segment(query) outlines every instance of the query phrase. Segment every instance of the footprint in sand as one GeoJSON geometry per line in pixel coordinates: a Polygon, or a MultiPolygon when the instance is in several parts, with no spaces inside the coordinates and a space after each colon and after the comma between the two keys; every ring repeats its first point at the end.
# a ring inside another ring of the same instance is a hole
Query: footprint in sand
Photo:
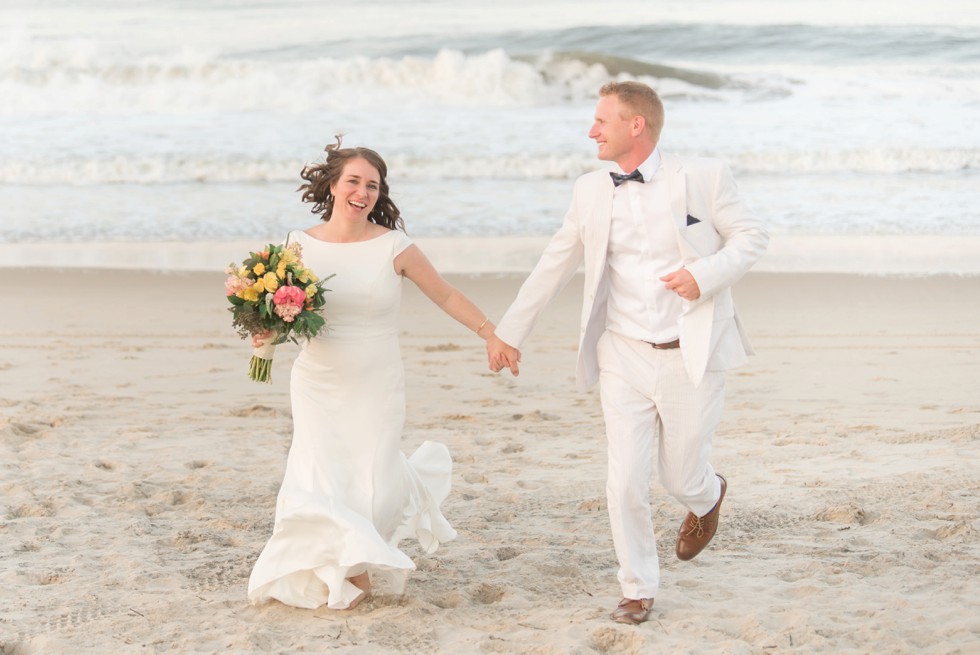
{"type": "Polygon", "coordinates": [[[55,507],[49,502],[34,504],[24,504],[12,509],[8,513],[8,517],[11,519],[31,517],[52,517],[56,515],[55,507]]]}
{"type": "Polygon", "coordinates": [[[635,631],[628,628],[603,627],[596,630],[591,634],[590,645],[596,651],[604,655],[614,653],[640,653],[644,643],[644,637],[635,631]]]}
{"type": "Polygon", "coordinates": [[[499,510],[486,517],[486,520],[495,523],[512,523],[517,517],[515,513],[503,510],[499,510]]]}
{"type": "Polygon", "coordinates": [[[845,504],[826,508],[815,515],[816,520],[838,523],[864,525],[870,521],[870,517],[863,509],[852,504],[845,504]]]}
{"type": "Polygon", "coordinates": [[[71,580],[74,576],[74,569],[68,568],[58,568],[52,571],[31,574],[32,582],[36,585],[42,586],[60,584],[71,580]]]}
{"type": "Polygon", "coordinates": [[[462,350],[462,347],[454,343],[450,342],[448,343],[429,346],[422,347],[422,352],[453,352],[462,350]]]}
{"type": "Polygon", "coordinates": [[[495,554],[497,561],[506,561],[517,557],[520,553],[517,548],[506,546],[508,547],[502,547],[496,550],[495,554]]]}
{"type": "Polygon", "coordinates": [[[57,617],[43,621],[41,625],[49,629],[62,630],[75,628],[102,619],[110,613],[107,608],[96,607],[76,609],[67,614],[63,614],[57,617]]]}
{"type": "Polygon", "coordinates": [[[516,414],[512,415],[512,420],[532,421],[534,422],[558,420],[560,417],[556,415],[545,413],[539,410],[534,411],[526,414],[516,414]]]}
{"type": "Polygon", "coordinates": [[[426,572],[437,570],[442,566],[440,562],[437,558],[418,557],[414,562],[418,570],[426,572]]]}
{"type": "Polygon", "coordinates": [[[252,417],[256,416],[275,417],[278,413],[278,409],[271,407],[258,404],[252,406],[229,411],[229,415],[239,417],[252,417]]]}
{"type": "Polygon", "coordinates": [[[481,583],[470,591],[470,596],[475,602],[486,605],[492,604],[501,600],[505,594],[505,590],[501,587],[486,583],[481,583]]]}
{"type": "Polygon", "coordinates": [[[953,539],[959,537],[972,537],[975,533],[970,522],[961,519],[961,521],[948,523],[936,530],[933,534],[935,539],[942,540],[953,539]]]}
{"type": "MultiPolygon", "coordinates": [[[[208,592],[228,589],[241,586],[247,582],[250,571],[249,561],[236,559],[225,561],[212,561],[184,573],[186,584],[182,587],[197,592],[208,592]]],[[[202,535],[198,535],[193,543],[207,539],[202,535]]],[[[183,533],[189,535],[189,532],[183,533]]]]}
{"type": "Polygon", "coordinates": [[[436,598],[431,601],[434,605],[442,609],[453,609],[464,605],[466,601],[463,595],[455,591],[445,596],[436,598]]]}
{"type": "Polygon", "coordinates": [[[11,422],[7,430],[11,435],[22,438],[25,437],[35,438],[41,436],[41,432],[46,428],[53,427],[49,424],[20,422],[11,422]]]}
{"type": "Polygon", "coordinates": [[[579,511],[597,512],[600,511],[605,511],[607,507],[605,498],[595,498],[581,502],[578,506],[579,511]]]}

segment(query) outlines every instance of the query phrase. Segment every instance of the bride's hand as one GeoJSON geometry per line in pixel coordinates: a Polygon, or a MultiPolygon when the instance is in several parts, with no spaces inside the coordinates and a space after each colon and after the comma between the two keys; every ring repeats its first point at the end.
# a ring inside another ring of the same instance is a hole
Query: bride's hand
{"type": "Polygon", "coordinates": [[[268,330],[262,333],[258,333],[252,336],[252,346],[256,348],[262,347],[265,341],[271,341],[275,334],[275,330],[268,330]]]}

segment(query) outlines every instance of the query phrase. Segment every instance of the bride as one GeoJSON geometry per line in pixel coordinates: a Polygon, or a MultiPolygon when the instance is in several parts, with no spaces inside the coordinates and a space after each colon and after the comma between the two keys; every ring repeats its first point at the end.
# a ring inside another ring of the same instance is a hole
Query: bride
{"type": "MultiPolygon", "coordinates": [[[[294,433],[277,502],[273,532],[252,570],[248,587],[248,599],[254,604],[273,599],[301,608],[353,609],[370,593],[372,576],[386,576],[394,592],[400,593],[414,562],[397,547],[400,540],[414,536],[428,553],[457,535],[438,508],[450,491],[451,457],[445,445],[426,441],[408,458],[399,449],[405,414],[404,370],[399,347],[397,323],[403,277],[410,279],[439,308],[486,340],[495,327],[468,298],[442,278],[422,252],[404,232],[403,219],[389,196],[386,164],[375,151],[365,148],[342,148],[339,136],[324,163],[307,166],[302,172],[302,198],[323,221],[307,230],[290,232],[286,241],[300,243],[304,264],[322,278],[333,275],[323,311],[327,324],[317,337],[305,343],[291,370],[290,391],[294,433]]],[[[273,337],[268,333],[253,336],[255,346],[273,337]]]]}

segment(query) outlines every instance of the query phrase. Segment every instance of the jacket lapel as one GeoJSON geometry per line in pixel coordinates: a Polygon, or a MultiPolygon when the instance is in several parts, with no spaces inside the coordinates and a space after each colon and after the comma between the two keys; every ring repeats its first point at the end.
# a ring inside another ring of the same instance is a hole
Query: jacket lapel
{"type": "Polygon", "coordinates": [[[593,293],[597,288],[605,266],[610,231],[613,194],[613,185],[606,175],[605,179],[597,177],[594,199],[589,224],[586,229],[591,234],[586,234],[586,256],[587,266],[591,265],[593,273],[592,280],[593,293]]]}
{"type": "Polygon", "coordinates": [[[661,156],[670,195],[670,209],[677,233],[677,241],[684,263],[698,259],[700,255],[686,239],[688,207],[687,202],[686,178],[681,161],[661,152],[661,156]]]}
{"type": "Polygon", "coordinates": [[[683,172],[683,167],[680,161],[662,152],[662,162],[669,188],[671,213],[679,234],[683,235],[686,230],[687,203],[686,198],[686,178],[683,172]]]}

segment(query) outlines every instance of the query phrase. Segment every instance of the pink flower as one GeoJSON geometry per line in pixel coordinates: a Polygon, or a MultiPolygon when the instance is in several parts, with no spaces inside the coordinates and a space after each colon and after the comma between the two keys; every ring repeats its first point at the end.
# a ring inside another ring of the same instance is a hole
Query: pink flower
{"type": "MultiPolygon", "coordinates": [[[[301,309],[306,299],[306,294],[304,290],[298,287],[285,285],[279,288],[275,293],[273,297],[273,303],[278,306],[290,306],[294,306],[301,309]]],[[[278,314],[278,307],[275,312],[278,314]]]]}
{"type": "Polygon", "coordinates": [[[243,283],[241,279],[235,275],[226,278],[225,283],[226,295],[231,296],[237,294],[243,287],[243,283]]]}
{"type": "Polygon", "coordinates": [[[282,305],[276,305],[273,310],[276,314],[282,318],[285,323],[293,322],[298,314],[302,311],[302,307],[290,304],[284,304],[282,305]]]}

